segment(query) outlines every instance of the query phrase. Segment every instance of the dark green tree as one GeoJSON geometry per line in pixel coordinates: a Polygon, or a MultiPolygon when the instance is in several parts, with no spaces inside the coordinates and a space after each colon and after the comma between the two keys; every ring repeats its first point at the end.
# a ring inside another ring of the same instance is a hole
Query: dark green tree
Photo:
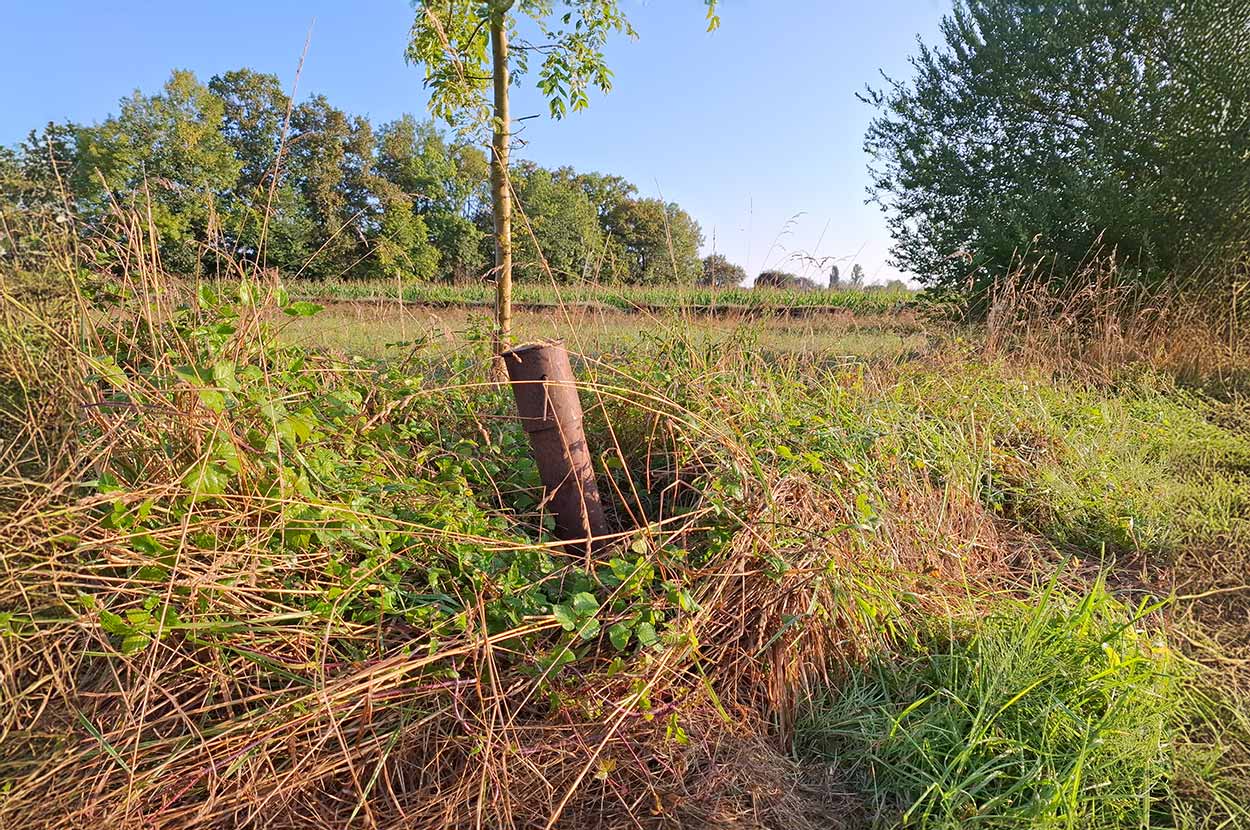
{"type": "Polygon", "coordinates": [[[724,287],[736,287],[741,285],[747,280],[747,274],[743,267],[731,262],[722,254],[716,253],[704,258],[702,264],[702,275],[699,281],[701,285],[724,287]]]}
{"type": "Polygon", "coordinates": [[[290,101],[276,76],[244,68],[214,76],[209,82],[208,89],[222,101],[221,132],[232,148],[240,164],[238,187],[241,194],[257,201],[262,200],[278,161],[278,155],[290,101]]]}
{"type": "Polygon", "coordinates": [[[378,174],[408,196],[416,213],[421,217],[431,241],[440,252],[443,271],[456,282],[480,272],[486,263],[482,252],[484,233],[472,221],[488,201],[488,165],[484,154],[478,148],[462,143],[450,143],[431,121],[419,122],[409,114],[379,129],[377,161],[378,174]]]}
{"type": "Polygon", "coordinates": [[[48,123],[42,131],[31,131],[27,138],[16,147],[0,149],[0,154],[5,160],[0,199],[11,210],[38,210],[42,209],[73,210],[76,199],[72,179],[76,171],[78,155],[78,138],[81,128],[71,124],[48,123]]]}
{"type": "Polygon", "coordinates": [[[1250,5],[1238,0],[1135,0],[1131,2],[1076,2],[1072,0],[959,0],[941,26],[942,44],[920,47],[910,81],[892,81],[867,96],[879,111],[868,132],[865,147],[874,160],[872,193],[886,210],[894,239],[893,264],[938,287],[983,289],[1021,258],[1047,261],[1046,275],[1073,274],[1093,250],[1116,251],[1120,261],[1145,280],[1161,274],[1189,274],[1250,235],[1250,46],[1250,5]]]}
{"type": "Polygon", "coordinates": [[[778,269],[767,269],[758,275],[754,283],[754,287],[782,289],[796,289],[802,286],[801,279],[798,275],[778,269]]]}
{"type": "Polygon", "coordinates": [[[379,211],[384,209],[371,190],[374,140],[370,123],[362,117],[352,117],[330,105],[324,96],[316,96],[294,108],[291,127],[289,174],[303,201],[312,225],[317,248],[303,268],[307,276],[338,277],[368,274],[371,232],[379,211]]]}
{"type": "Polygon", "coordinates": [[[697,222],[677,205],[656,199],[629,199],[619,202],[604,220],[604,228],[609,236],[606,271],[613,280],[634,284],[680,283],[689,285],[698,282],[703,272],[699,250],[704,238],[697,222]]]}
{"type": "Polygon", "coordinates": [[[636,197],[638,192],[636,186],[619,176],[597,173],[575,173],[571,168],[565,167],[556,171],[556,176],[570,179],[581,188],[594,207],[601,222],[606,223],[613,212],[626,202],[636,197]]]}
{"type": "Polygon", "coordinates": [[[292,273],[301,269],[320,242],[306,203],[289,173],[289,160],[279,158],[291,103],[276,76],[244,68],[213,76],[208,87],[221,101],[223,109],[221,131],[241,165],[238,180],[222,205],[229,232],[240,255],[292,273]],[[263,235],[265,248],[263,255],[259,250],[263,235]]]}
{"type": "Polygon", "coordinates": [[[581,188],[569,178],[529,163],[523,163],[514,167],[511,174],[511,182],[524,218],[519,222],[514,244],[518,278],[529,280],[547,280],[544,260],[556,279],[565,282],[581,279],[591,274],[603,248],[603,237],[594,206],[581,188]]]}

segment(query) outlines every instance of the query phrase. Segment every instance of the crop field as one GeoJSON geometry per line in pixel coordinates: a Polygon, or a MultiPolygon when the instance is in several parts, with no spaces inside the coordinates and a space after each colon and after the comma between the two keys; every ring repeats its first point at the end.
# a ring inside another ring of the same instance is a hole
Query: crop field
{"type": "MultiPolygon", "coordinates": [[[[679,329],[692,341],[708,346],[750,339],[763,353],[836,355],[864,358],[895,357],[925,350],[930,345],[926,327],[913,312],[855,314],[838,309],[796,314],[786,311],[756,311],[714,315],[680,306],[648,312],[579,305],[517,311],[516,330],[530,340],[563,339],[580,354],[597,357],[606,353],[627,351],[664,332],[679,329]]],[[[491,322],[488,310],[469,307],[401,304],[392,299],[354,302],[328,302],[314,317],[286,318],[281,337],[294,345],[378,358],[393,357],[402,353],[446,353],[465,350],[475,341],[489,339],[491,322]]]]}
{"type": "Polygon", "coordinates": [[[1245,353],[1192,331],[1145,343],[1126,330],[1114,359],[1103,334],[1019,320],[995,329],[955,326],[911,307],[805,315],[624,311],[578,304],[518,314],[519,335],[564,338],[572,351],[613,542],[593,557],[562,554],[510,392],[493,380],[487,327],[479,310],[380,297],[313,302],[272,282],[224,281],[195,290],[140,267],[130,277],[87,276],[68,290],[24,272],[3,274],[3,359],[0,602],[0,827],[590,827],[1240,827],[1250,822],[1250,510],[1250,416],[1234,382],[1245,353]]]}
{"type": "MultiPolygon", "coordinates": [[[[888,314],[910,306],[916,295],[913,291],[872,286],[866,289],[811,290],[671,285],[605,285],[588,282],[559,285],[548,282],[520,283],[514,287],[513,303],[522,308],[552,310],[581,306],[632,312],[659,312],[683,309],[701,313],[739,314],[746,312],[801,314],[811,311],[847,311],[862,314],[888,314]]],[[[407,303],[433,307],[492,307],[494,303],[494,284],[487,282],[459,285],[433,284],[398,284],[375,280],[294,281],[287,287],[292,295],[314,300],[402,300],[407,303]]]]}

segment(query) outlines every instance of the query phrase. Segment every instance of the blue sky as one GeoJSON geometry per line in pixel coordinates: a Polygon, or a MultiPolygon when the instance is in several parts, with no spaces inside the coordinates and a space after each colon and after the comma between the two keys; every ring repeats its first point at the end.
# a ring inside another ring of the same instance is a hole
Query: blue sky
{"type": "MultiPolygon", "coordinates": [[[[524,121],[522,156],[546,164],[615,173],[633,180],[643,193],[677,201],[702,223],[707,243],[755,273],[766,267],[804,268],[786,258],[798,252],[843,258],[843,273],[857,260],[873,282],[896,276],[886,262],[890,240],[878,207],[864,204],[867,177],[862,138],[872,111],[854,96],[882,70],[905,78],[917,35],[932,43],[950,0],[722,0],[722,29],[706,34],[702,0],[622,0],[641,38],[617,40],[608,50],[616,89],[560,123],[541,118],[524,121]]],[[[49,120],[97,121],[115,110],[117,100],[133,90],[156,91],[174,67],[194,70],[205,82],[213,74],[242,66],[277,73],[289,87],[310,25],[313,37],[298,94],[325,93],[336,106],[383,123],[406,111],[424,115],[426,102],[419,69],[406,64],[402,56],[413,11],[405,1],[223,0],[211,4],[123,0],[107,3],[45,0],[7,4],[0,51],[0,87],[6,91],[0,117],[0,143],[10,144],[49,120]]],[[[545,115],[545,106],[527,85],[514,92],[514,116],[545,115]]]]}

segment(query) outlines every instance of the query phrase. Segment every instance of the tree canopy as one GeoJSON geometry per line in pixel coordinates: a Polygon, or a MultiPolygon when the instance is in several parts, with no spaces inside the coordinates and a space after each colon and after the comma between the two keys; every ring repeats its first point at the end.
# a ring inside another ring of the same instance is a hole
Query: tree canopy
{"type": "Polygon", "coordinates": [[[983,288],[1022,258],[1051,263],[1045,274],[1073,273],[1092,252],[1112,252],[1139,278],[1190,274],[1250,236],[1250,7],[1240,0],[1136,0],[1132,2],[1072,2],[1068,0],[959,0],[941,25],[942,43],[919,48],[910,81],[891,80],[866,96],[879,110],[865,141],[874,162],[871,192],[886,210],[894,241],[894,264],[934,286],[983,288]]]}
{"type": "MultiPolygon", "coordinates": [[[[70,191],[72,207],[92,232],[126,233],[125,223],[114,224],[113,205],[149,206],[165,266],[184,273],[236,263],[257,263],[307,277],[462,281],[480,278],[487,271],[493,245],[488,158],[481,148],[408,114],[380,126],[338,108],[322,95],[292,103],[275,76],[240,68],[203,82],[180,70],[156,94],[135,93],[122,101],[118,112],[96,125],[51,124],[19,146],[0,151],[0,210],[26,210],[40,204],[61,207],[57,172],[70,191]]],[[[529,227],[518,234],[519,279],[546,279],[545,266],[560,280],[590,278],[607,282],[695,282],[700,272],[698,223],[677,205],[639,197],[637,188],[619,176],[545,168],[524,160],[512,166],[512,180],[529,227]]]]}
{"type": "Polygon", "coordinates": [[[723,254],[715,253],[705,258],[702,262],[702,273],[700,284],[709,286],[724,287],[738,287],[745,283],[748,275],[743,267],[732,262],[723,254]]]}
{"type": "MultiPolygon", "coordinates": [[[[537,87],[547,100],[551,115],[556,118],[588,107],[590,90],[610,91],[613,77],[602,53],[609,37],[617,33],[636,38],[636,33],[615,0],[413,0],[415,12],[407,54],[408,60],[424,67],[426,87],[431,91],[431,112],[452,124],[469,125],[489,123],[491,116],[490,90],[493,74],[490,38],[490,21],[498,16],[506,26],[514,60],[509,77],[513,82],[530,70],[530,55],[538,55],[537,87]],[[537,35],[537,42],[522,36],[522,21],[537,35]]],[[[706,0],[709,31],[720,25],[716,12],[719,0],[706,0]]]]}

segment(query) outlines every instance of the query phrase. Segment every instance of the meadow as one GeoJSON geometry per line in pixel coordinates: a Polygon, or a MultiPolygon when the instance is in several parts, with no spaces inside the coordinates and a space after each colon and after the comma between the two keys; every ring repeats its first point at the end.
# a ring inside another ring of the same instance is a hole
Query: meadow
{"type": "Polygon", "coordinates": [[[952,323],[914,304],[845,308],[842,295],[801,294],[827,310],[709,314],[703,302],[570,303],[517,315],[519,335],[564,338],[574,353],[589,434],[614,540],[593,558],[562,553],[508,388],[492,379],[488,326],[481,310],[427,300],[447,289],[405,287],[403,301],[370,287],[309,289],[246,273],[194,285],[164,275],[133,249],[126,269],[67,268],[82,254],[70,242],[0,276],[3,303],[0,500],[0,827],[292,827],[1250,827],[1250,417],[1234,370],[1245,365],[1244,343],[1192,329],[1032,320],[1021,303],[976,326],[952,323]]]}

